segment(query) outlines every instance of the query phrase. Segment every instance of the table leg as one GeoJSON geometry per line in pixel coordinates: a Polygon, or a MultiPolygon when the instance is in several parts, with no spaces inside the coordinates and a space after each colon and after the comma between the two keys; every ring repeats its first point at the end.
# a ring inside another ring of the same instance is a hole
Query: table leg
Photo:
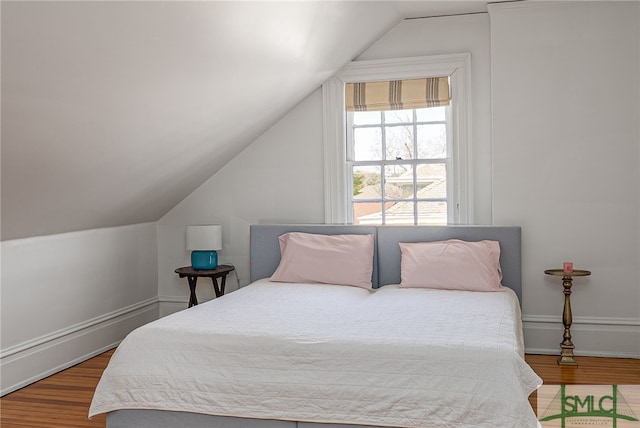
{"type": "Polygon", "coordinates": [[[221,279],[221,295],[224,295],[225,291],[226,279],[226,275],[223,275],[221,279]]]}
{"type": "Polygon", "coordinates": [[[188,307],[191,307],[198,304],[196,293],[196,291],[197,277],[193,276],[187,276],[190,290],[190,295],[188,307]]]}
{"type": "Polygon", "coordinates": [[[211,277],[212,282],[214,289],[214,290],[216,297],[220,297],[221,293],[221,292],[218,285],[217,278],[215,277],[211,277]]]}
{"type": "Polygon", "coordinates": [[[570,329],[572,322],[572,313],[570,301],[572,282],[572,278],[568,275],[563,278],[564,296],[563,323],[564,327],[563,340],[560,345],[561,349],[561,354],[558,360],[558,365],[566,365],[577,366],[578,364],[574,357],[573,351],[575,347],[572,342],[570,329]]]}

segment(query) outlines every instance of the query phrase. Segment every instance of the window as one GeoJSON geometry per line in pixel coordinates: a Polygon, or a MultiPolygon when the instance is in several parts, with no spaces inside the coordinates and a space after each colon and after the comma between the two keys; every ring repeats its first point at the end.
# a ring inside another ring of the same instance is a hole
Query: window
{"type": "Polygon", "coordinates": [[[356,61],[351,63],[336,77],[328,81],[323,87],[324,106],[325,182],[325,222],[330,223],[379,224],[465,224],[471,221],[468,214],[470,189],[467,150],[468,141],[466,124],[469,107],[470,56],[465,54],[392,60],[356,61]],[[397,110],[345,111],[345,84],[357,82],[378,82],[405,79],[419,79],[448,76],[451,92],[451,104],[443,106],[397,110]]]}
{"type": "Polygon", "coordinates": [[[349,221],[355,224],[410,224],[447,225],[449,216],[447,184],[451,182],[451,145],[447,130],[451,113],[448,107],[441,106],[428,108],[382,111],[347,112],[347,127],[348,209],[349,221]]]}

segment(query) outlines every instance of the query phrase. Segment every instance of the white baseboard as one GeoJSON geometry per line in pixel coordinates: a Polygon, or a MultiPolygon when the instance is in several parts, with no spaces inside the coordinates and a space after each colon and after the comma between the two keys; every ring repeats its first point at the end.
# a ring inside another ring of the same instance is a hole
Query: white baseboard
{"type": "MultiPolygon", "coordinates": [[[[571,327],[572,341],[576,347],[574,353],[578,356],[599,356],[629,358],[640,358],[640,319],[634,318],[594,317],[574,317],[571,327]]],[[[560,316],[524,315],[523,320],[523,326],[525,337],[525,352],[533,354],[559,354],[564,328],[560,316]]]]}
{"type": "Polygon", "coordinates": [[[183,310],[188,308],[188,297],[160,296],[159,299],[159,318],[162,318],[173,313],[183,310]]]}
{"type": "Polygon", "coordinates": [[[0,351],[0,397],[48,376],[72,366],[114,347],[130,332],[136,328],[158,318],[158,298],[152,298],[110,313],[7,348],[0,351]]]}
{"type": "MultiPolygon", "coordinates": [[[[189,297],[171,296],[159,296],[159,317],[161,318],[171,314],[188,308],[189,297]]],[[[212,298],[198,298],[199,303],[203,303],[207,301],[212,300],[212,298]]]]}

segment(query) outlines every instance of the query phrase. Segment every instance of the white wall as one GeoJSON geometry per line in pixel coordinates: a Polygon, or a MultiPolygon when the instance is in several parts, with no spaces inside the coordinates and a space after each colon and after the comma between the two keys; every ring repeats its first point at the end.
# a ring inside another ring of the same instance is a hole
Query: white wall
{"type": "MultiPolygon", "coordinates": [[[[543,271],[568,259],[594,272],[594,276],[576,283],[574,336],[578,354],[640,355],[638,340],[638,307],[640,303],[638,271],[640,234],[638,161],[638,4],[574,3],[551,9],[522,7],[492,5],[492,16],[485,14],[422,19],[404,21],[357,58],[362,60],[463,52],[472,53],[472,142],[475,224],[522,225],[524,238],[523,251],[525,336],[528,351],[557,353],[561,335],[562,294],[557,279],[546,278],[543,271]],[[615,78],[605,86],[589,85],[589,79],[605,75],[612,70],[615,78]],[[582,97],[594,87],[601,107],[591,108],[582,97]],[[536,86],[540,78],[555,87],[551,97],[536,86]],[[593,199],[593,190],[600,191],[600,198],[593,199]],[[574,197],[562,197],[567,188],[574,197]],[[567,169],[566,158],[574,159],[567,169]]],[[[320,92],[315,93],[159,221],[159,277],[162,314],[185,307],[188,295],[186,281],[178,279],[172,270],[189,262],[184,246],[184,227],[189,224],[223,223],[225,238],[221,259],[237,265],[241,283],[248,283],[248,236],[250,223],[323,222],[322,111],[320,92]]],[[[211,286],[199,287],[199,297],[212,298],[211,286]]]]}
{"type": "Polygon", "coordinates": [[[1,245],[2,263],[1,280],[1,391],[2,395],[76,363],[114,346],[131,330],[158,317],[157,292],[157,235],[156,222],[135,225],[5,241],[1,245]]]}
{"type": "Polygon", "coordinates": [[[576,268],[591,270],[592,276],[575,280],[572,302],[574,319],[573,335],[577,353],[640,355],[640,236],[639,193],[640,47],[639,43],[640,4],[636,2],[586,2],[490,5],[492,70],[494,220],[496,224],[521,225],[523,229],[523,260],[524,314],[527,348],[555,352],[561,339],[560,318],[563,300],[560,279],[544,276],[544,269],[561,267],[563,261],[573,261],[576,268]]]}
{"type": "MultiPolygon", "coordinates": [[[[179,279],[174,271],[177,267],[189,265],[189,254],[185,249],[185,226],[191,224],[223,224],[223,248],[219,255],[219,263],[231,263],[236,266],[240,284],[245,286],[249,281],[249,225],[256,223],[322,223],[324,219],[323,194],[322,99],[321,90],[317,90],[238,156],[168,213],[158,222],[159,244],[159,292],[161,304],[161,315],[185,308],[188,301],[188,288],[186,279],[179,279]]],[[[199,300],[206,300],[213,297],[211,282],[200,279],[198,283],[197,292],[199,300]]],[[[237,289],[236,277],[232,274],[227,277],[227,291],[237,289]]]]}
{"type": "MultiPolygon", "coordinates": [[[[221,262],[231,262],[237,267],[241,285],[249,283],[249,225],[253,223],[324,223],[323,190],[322,99],[320,89],[296,107],[278,123],[159,221],[159,284],[162,315],[185,307],[188,299],[188,287],[185,279],[180,280],[173,271],[178,267],[189,264],[189,255],[184,249],[184,229],[186,225],[212,223],[223,225],[223,250],[220,254],[221,262]]],[[[473,150],[477,157],[474,166],[477,195],[474,210],[477,224],[491,222],[489,100],[489,23],[487,14],[404,21],[365,52],[357,59],[374,59],[458,52],[472,52],[473,86],[473,150]]],[[[198,286],[198,298],[209,299],[214,297],[209,281],[198,286]]],[[[228,286],[231,291],[236,285],[234,276],[230,276],[228,286]]]]}

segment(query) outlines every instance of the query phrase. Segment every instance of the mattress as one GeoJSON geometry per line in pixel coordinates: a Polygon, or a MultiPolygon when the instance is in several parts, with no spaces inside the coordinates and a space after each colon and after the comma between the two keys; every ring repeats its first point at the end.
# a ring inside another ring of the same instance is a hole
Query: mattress
{"type": "Polygon", "coordinates": [[[325,284],[288,284],[261,280],[228,295],[166,317],[137,329],[125,338],[114,354],[97,387],[89,416],[121,409],[153,409],[247,418],[402,427],[533,427],[538,422],[526,397],[543,382],[524,361],[521,319],[517,298],[511,290],[491,293],[400,288],[392,284],[373,291],[354,287],[325,284]]]}

